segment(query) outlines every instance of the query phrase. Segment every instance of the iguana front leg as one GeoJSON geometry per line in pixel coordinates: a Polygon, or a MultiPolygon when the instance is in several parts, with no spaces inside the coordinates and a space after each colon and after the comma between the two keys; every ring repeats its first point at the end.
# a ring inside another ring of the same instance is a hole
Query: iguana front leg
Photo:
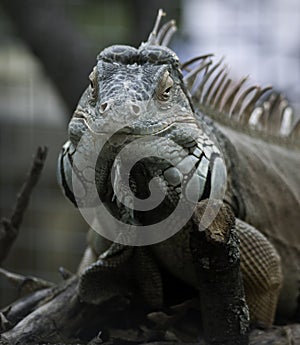
{"type": "Polygon", "coordinates": [[[281,262],[280,257],[275,248],[264,235],[255,228],[240,219],[236,219],[236,228],[240,239],[241,267],[247,303],[249,307],[252,323],[257,323],[265,327],[270,327],[274,320],[275,313],[283,278],[281,267],[281,262]]]}
{"type": "Polygon", "coordinates": [[[88,246],[85,251],[84,255],[79,266],[78,273],[80,277],[79,292],[82,299],[89,303],[98,304],[105,300],[116,295],[122,295],[137,292],[143,299],[150,308],[158,308],[162,307],[163,301],[163,290],[161,274],[152,254],[147,247],[130,247],[111,242],[107,240],[91,229],[88,235],[88,246]],[[138,291],[134,291],[137,287],[138,291]]]}
{"type": "Polygon", "coordinates": [[[88,246],[83,259],[87,265],[85,268],[82,262],[82,270],[79,274],[79,295],[83,301],[92,304],[98,305],[105,301],[117,296],[128,297],[132,292],[132,272],[128,269],[131,265],[133,248],[116,243],[112,243],[109,248],[98,256],[95,262],[89,264],[91,259],[96,255],[92,248],[88,246]]]}

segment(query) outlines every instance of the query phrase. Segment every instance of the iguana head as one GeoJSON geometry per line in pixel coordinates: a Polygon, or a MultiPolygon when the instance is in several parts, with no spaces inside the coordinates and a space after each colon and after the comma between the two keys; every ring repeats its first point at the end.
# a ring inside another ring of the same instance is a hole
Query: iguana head
{"type": "MultiPolygon", "coordinates": [[[[96,133],[114,133],[117,129],[122,133],[137,135],[149,135],[158,133],[177,123],[195,123],[191,103],[184,85],[178,57],[173,51],[161,43],[161,38],[157,38],[156,34],[152,32],[147,42],[142,44],[138,49],[130,46],[122,45],[114,45],[103,50],[98,56],[96,65],[89,76],[90,84],[83,94],[75,111],[69,126],[70,139],[75,144],[86,129],[96,133]]],[[[174,23],[170,22],[168,28],[166,34],[173,29],[174,23]]]]}

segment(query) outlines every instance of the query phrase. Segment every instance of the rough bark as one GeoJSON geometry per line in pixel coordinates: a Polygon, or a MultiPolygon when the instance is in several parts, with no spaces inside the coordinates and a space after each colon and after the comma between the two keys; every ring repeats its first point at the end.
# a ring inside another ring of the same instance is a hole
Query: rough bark
{"type": "Polygon", "coordinates": [[[14,303],[9,307],[4,310],[2,314],[12,327],[0,336],[0,341],[4,344],[37,344],[41,342],[62,343],[80,342],[87,341],[85,337],[89,338],[99,332],[101,328],[106,328],[106,323],[112,317],[113,313],[107,312],[113,309],[116,313],[127,307],[127,300],[119,298],[112,299],[109,303],[104,303],[100,306],[89,305],[80,301],[77,291],[78,277],[74,276],[64,282],[51,289],[47,289],[35,292],[34,294],[14,303]],[[20,322],[15,322],[22,314],[24,315],[20,322]],[[32,308],[33,304],[36,307],[32,308]]]}
{"type": "MultiPolygon", "coordinates": [[[[13,327],[0,335],[0,345],[13,345],[17,344],[30,345],[41,343],[45,344],[50,343],[59,344],[118,345],[122,344],[129,345],[145,344],[150,345],[171,345],[175,344],[198,345],[204,345],[204,340],[199,338],[192,341],[186,341],[179,338],[175,339],[171,332],[160,332],[143,323],[139,312],[128,309],[128,305],[117,300],[111,301],[105,305],[97,307],[80,302],[77,295],[77,278],[73,277],[55,288],[38,291],[16,302],[4,313],[8,319],[15,323],[17,315],[20,319],[21,314],[15,311],[22,309],[24,314],[24,308],[29,306],[29,301],[35,301],[35,307],[25,316],[13,327]],[[113,320],[117,316],[123,319],[133,318],[136,322],[136,326],[122,327],[113,320]]],[[[274,327],[268,330],[253,330],[250,335],[250,345],[268,344],[273,345],[285,345],[298,344],[300,340],[300,324],[295,324],[279,327],[274,327]]]]}
{"type": "Polygon", "coordinates": [[[220,209],[217,215],[212,222],[207,228],[203,229],[200,224],[202,216],[207,206],[207,201],[203,201],[198,205],[194,215],[195,229],[191,233],[190,242],[195,265],[198,272],[201,310],[204,334],[207,344],[212,345],[247,345],[249,341],[248,335],[249,327],[249,312],[246,303],[240,269],[239,252],[239,244],[238,237],[234,228],[235,217],[229,207],[223,204],[220,209]]]}

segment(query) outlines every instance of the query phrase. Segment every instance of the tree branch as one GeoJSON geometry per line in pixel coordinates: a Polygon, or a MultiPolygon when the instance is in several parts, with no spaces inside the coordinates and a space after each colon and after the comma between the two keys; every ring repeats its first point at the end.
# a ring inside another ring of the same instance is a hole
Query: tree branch
{"type": "Polygon", "coordinates": [[[18,195],[15,207],[10,218],[10,219],[3,218],[0,222],[1,227],[0,230],[0,264],[6,258],[15,240],[18,235],[19,230],[23,217],[28,205],[32,191],[39,179],[42,171],[47,154],[47,147],[39,147],[37,151],[33,161],[32,166],[22,187],[18,195]]]}
{"type": "Polygon", "coordinates": [[[38,291],[14,303],[3,311],[2,314],[14,327],[1,334],[0,339],[0,344],[34,344],[42,342],[61,343],[76,343],[81,342],[80,339],[87,337],[92,337],[107,327],[107,322],[113,323],[112,319],[119,315],[123,318],[126,318],[126,314],[121,314],[128,306],[128,300],[120,296],[117,296],[97,306],[93,305],[89,305],[81,301],[78,295],[78,276],[73,276],[55,287],[38,291]]]}
{"type": "Polygon", "coordinates": [[[248,337],[249,325],[249,313],[245,298],[240,269],[238,239],[234,226],[235,219],[233,213],[229,207],[223,204],[220,209],[217,215],[212,222],[206,229],[202,229],[200,224],[201,218],[208,206],[208,211],[219,204],[206,206],[209,201],[205,200],[199,203],[195,211],[194,220],[196,226],[190,235],[190,244],[195,265],[198,272],[201,309],[204,333],[207,344],[212,345],[247,345],[249,341],[248,337]]]}

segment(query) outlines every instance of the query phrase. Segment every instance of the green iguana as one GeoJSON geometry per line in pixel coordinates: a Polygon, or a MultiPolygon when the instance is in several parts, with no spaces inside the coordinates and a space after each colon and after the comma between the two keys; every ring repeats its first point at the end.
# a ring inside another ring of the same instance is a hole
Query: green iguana
{"type": "MultiPolygon", "coordinates": [[[[141,227],[159,223],[170,216],[183,195],[186,203],[203,200],[224,189],[223,202],[229,205],[234,212],[241,245],[241,267],[246,295],[252,320],[267,326],[272,324],[276,310],[282,315],[289,317],[296,311],[299,292],[300,266],[300,126],[285,98],[268,88],[245,87],[246,79],[234,84],[221,62],[214,63],[211,55],[201,56],[184,63],[180,62],[176,54],[167,46],[176,28],[173,20],[160,27],[162,10],[147,41],[138,48],[122,45],[115,45],[105,49],[98,55],[97,63],[90,75],[90,85],[83,94],[69,124],[69,139],[64,146],[59,159],[59,179],[66,196],[80,208],[95,204],[91,185],[95,184],[99,198],[117,223],[100,224],[102,236],[90,229],[88,246],[79,269],[80,279],[80,294],[83,300],[96,304],[125,287],[135,274],[136,283],[149,304],[158,307],[163,303],[160,267],[197,289],[197,279],[189,247],[189,232],[193,222],[191,217],[181,226],[181,230],[164,240],[154,240],[152,245],[131,246],[123,240],[113,243],[109,234],[118,231],[118,220],[128,225],[141,227]],[[164,191],[164,199],[154,209],[138,208],[135,199],[148,200],[155,186],[164,191]],[[101,145],[94,168],[84,162],[98,147],[99,141],[101,145]],[[224,181],[224,166],[220,163],[223,156],[228,179],[224,181]],[[140,155],[141,159],[130,166],[130,160],[140,155]],[[121,158],[117,155],[129,144],[128,149],[121,158]],[[74,193],[74,179],[77,178],[77,191],[74,193]]],[[[179,216],[168,225],[172,228],[180,220],[179,216]]]]}

